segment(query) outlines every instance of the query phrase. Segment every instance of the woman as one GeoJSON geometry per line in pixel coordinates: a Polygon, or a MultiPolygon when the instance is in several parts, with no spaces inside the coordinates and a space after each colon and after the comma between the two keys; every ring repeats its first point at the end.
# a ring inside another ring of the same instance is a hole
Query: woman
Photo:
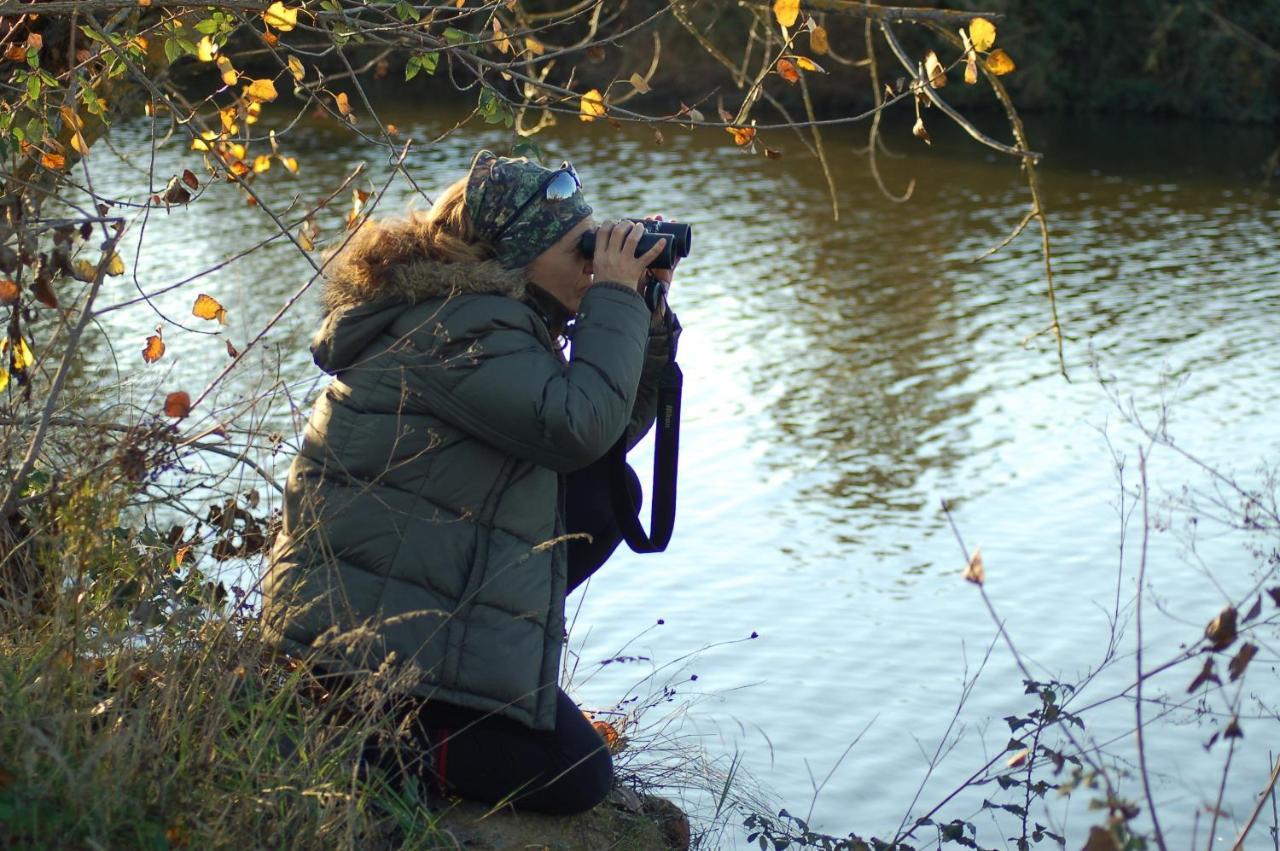
{"type": "Polygon", "coordinates": [[[466,177],[446,189],[429,211],[400,221],[368,222],[336,256],[324,290],[326,316],[312,346],[315,362],[334,377],[315,407],[287,482],[283,524],[263,589],[266,634],[291,653],[307,654],[321,673],[348,678],[361,672],[408,672],[412,696],[406,716],[420,758],[413,769],[440,790],[486,802],[513,801],[517,808],[553,813],[576,813],[600,803],[612,784],[612,764],[605,744],[557,683],[565,631],[564,601],[615,549],[620,538],[608,507],[606,453],[623,435],[632,446],[654,421],[657,375],[675,342],[672,317],[651,314],[637,289],[662,245],[636,258],[641,226],[615,223],[600,225],[593,259],[581,254],[580,237],[596,226],[571,165],[555,170],[481,151],[466,177]],[[571,319],[572,348],[566,358],[562,338],[571,319]],[[566,543],[566,534],[589,533],[591,542],[566,543]]]}

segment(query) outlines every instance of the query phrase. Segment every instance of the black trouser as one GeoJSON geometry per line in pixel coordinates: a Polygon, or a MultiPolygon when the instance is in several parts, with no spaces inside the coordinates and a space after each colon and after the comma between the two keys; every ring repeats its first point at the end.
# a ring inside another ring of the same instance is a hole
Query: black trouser
{"type": "MultiPolygon", "coordinates": [[[[587,810],[604,800],[612,784],[612,760],[602,739],[564,691],[558,688],[555,727],[553,731],[536,731],[508,718],[435,701],[421,701],[409,710],[417,713],[411,724],[412,747],[420,752],[408,769],[437,790],[486,803],[511,801],[517,809],[555,814],[570,814],[587,810]]],[[[568,590],[573,591],[601,567],[622,540],[609,500],[609,457],[568,476],[566,498],[566,531],[590,533],[592,541],[576,540],[568,544],[568,590]]],[[[628,468],[630,482],[638,504],[641,490],[637,476],[628,468]]]]}

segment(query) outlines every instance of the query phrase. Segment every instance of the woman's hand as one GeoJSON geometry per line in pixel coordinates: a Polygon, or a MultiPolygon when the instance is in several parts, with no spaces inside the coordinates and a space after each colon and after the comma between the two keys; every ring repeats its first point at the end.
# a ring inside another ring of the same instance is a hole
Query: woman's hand
{"type": "MultiPolygon", "coordinates": [[[[670,269],[648,270],[648,274],[663,282],[669,292],[673,279],[673,273],[680,260],[679,256],[673,256],[672,261],[672,266],[670,269]]],[[[651,221],[664,222],[662,214],[646,216],[644,221],[651,221]]],[[[670,223],[677,223],[674,219],[670,223]]]]}
{"type": "Polygon", "coordinates": [[[641,223],[606,222],[597,229],[592,269],[594,281],[618,283],[638,289],[643,279],[649,263],[656,259],[664,249],[667,241],[665,237],[639,257],[635,256],[636,247],[645,230],[641,223]]]}

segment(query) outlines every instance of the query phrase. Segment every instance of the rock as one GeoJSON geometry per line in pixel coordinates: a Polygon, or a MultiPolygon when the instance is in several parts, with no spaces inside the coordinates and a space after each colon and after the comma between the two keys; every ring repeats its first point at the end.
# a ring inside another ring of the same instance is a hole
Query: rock
{"type": "Polygon", "coordinates": [[[606,802],[583,814],[568,817],[516,812],[506,809],[493,812],[484,805],[461,801],[440,809],[436,827],[453,843],[441,847],[480,851],[595,851],[600,848],[621,851],[684,851],[689,848],[690,834],[688,818],[673,802],[652,796],[641,796],[615,791],[606,802]]]}

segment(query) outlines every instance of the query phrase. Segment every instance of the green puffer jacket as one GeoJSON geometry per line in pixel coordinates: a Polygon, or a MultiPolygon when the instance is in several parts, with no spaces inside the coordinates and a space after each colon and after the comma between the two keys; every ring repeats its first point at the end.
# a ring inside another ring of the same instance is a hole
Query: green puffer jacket
{"type": "Polygon", "coordinates": [[[263,626],[269,638],[296,655],[316,651],[326,669],[367,670],[413,663],[418,695],[508,716],[534,729],[552,729],[565,624],[566,564],[562,504],[563,475],[600,459],[625,430],[633,444],[654,421],[657,375],[668,353],[671,337],[650,329],[650,313],[634,289],[601,283],[589,289],[579,309],[568,362],[554,345],[546,317],[528,297],[523,274],[485,263],[423,263],[398,268],[375,288],[330,280],[325,289],[327,316],[312,345],[315,361],[335,378],[318,399],[287,480],[283,523],[264,584],[263,626]]]}

